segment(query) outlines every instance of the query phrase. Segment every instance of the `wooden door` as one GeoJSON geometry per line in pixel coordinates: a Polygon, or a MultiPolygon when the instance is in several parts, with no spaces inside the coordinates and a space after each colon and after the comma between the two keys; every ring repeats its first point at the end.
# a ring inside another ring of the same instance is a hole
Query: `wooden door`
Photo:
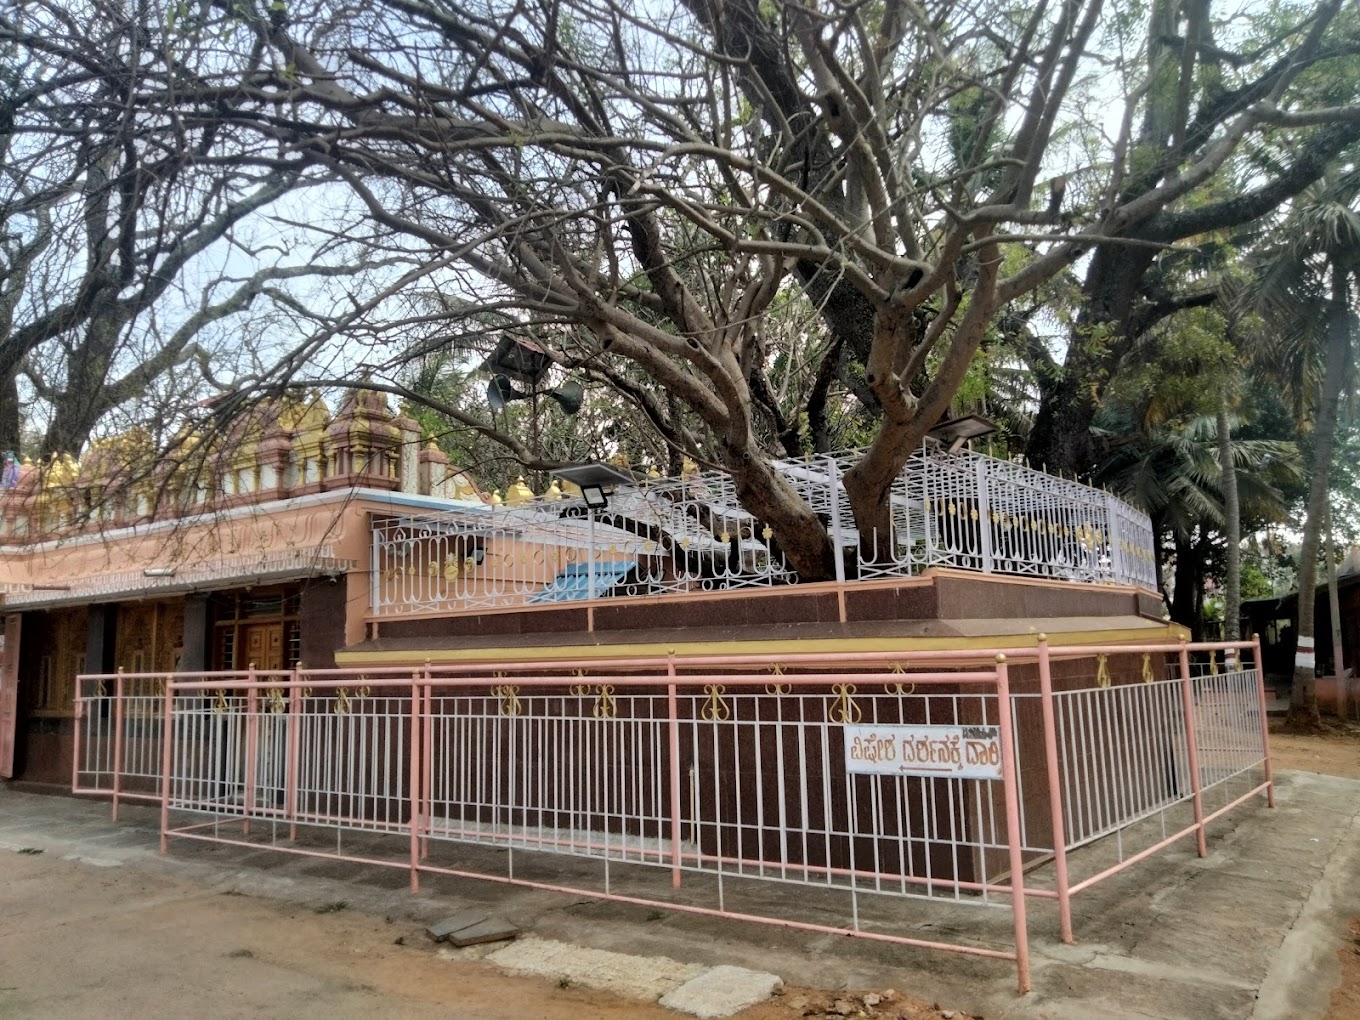
{"type": "Polygon", "coordinates": [[[239,668],[248,668],[252,663],[257,670],[280,670],[284,668],[283,623],[260,623],[241,626],[241,640],[236,660],[239,668]]]}

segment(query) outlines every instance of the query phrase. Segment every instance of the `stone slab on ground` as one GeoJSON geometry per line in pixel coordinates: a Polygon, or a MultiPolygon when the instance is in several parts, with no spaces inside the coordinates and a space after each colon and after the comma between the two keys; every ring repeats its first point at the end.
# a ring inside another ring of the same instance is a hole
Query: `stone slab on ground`
{"type": "Polygon", "coordinates": [[[585,947],[529,936],[486,956],[487,961],[516,973],[536,975],[554,980],[578,984],[632,998],[654,1002],[707,970],[703,965],[682,963],[666,957],[645,957],[585,947]]]}
{"type": "Polygon", "coordinates": [[[435,941],[445,941],[456,932],[480,924],[488,919],[490,912],[484,909],[473,908],[460,911],[430,925],[426,930],[426,934],[435,941]]]}
{"type": "Polygon", "coordinates": [[[707,1020],[728,1016],[770,998],[783,985],[778,975],[727,965],[719,965],[708,970],[660,998],[660,1005],[707,1020]]]}
{"type": "Polygon", "coordinates": [[[503,919],[492,917],[481,922],[458,930],[449,935],[447,941],[460,948],[487,943],[510,940],[518,935],[519,929],[503,919]]]}

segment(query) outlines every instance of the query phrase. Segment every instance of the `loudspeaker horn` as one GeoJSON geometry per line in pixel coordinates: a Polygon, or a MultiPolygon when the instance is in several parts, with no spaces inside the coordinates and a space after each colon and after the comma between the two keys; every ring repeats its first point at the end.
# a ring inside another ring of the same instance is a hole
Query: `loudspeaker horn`
{"type": "Polygon", "coordinates": [[[568,380],[559,387],[549,392],[549,396],[558,403],[566,414],[575,416],[579,411],[583,403],[584,391],[582,384],[573,380],[568,380]]]}
{"type": "Polygon", "coordinates": [[[515,389],[506,375],[498,374],[492,377],[487,389],[487,401],[493,412],[502,412],[508,403],[515,400],[522,399],[529,395],[515,389]]]}

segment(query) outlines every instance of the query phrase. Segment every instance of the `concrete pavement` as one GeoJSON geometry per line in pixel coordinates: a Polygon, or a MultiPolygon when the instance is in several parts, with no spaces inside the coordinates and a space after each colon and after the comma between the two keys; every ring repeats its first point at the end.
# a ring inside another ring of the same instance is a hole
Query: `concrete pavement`
{"type": "MultiPolygon", "coordinates": [[[[732,965],[776,973],[789,983],[836,989],[888,987],[988,1018],[1147,1020],[1274,1020],[1321,1017],[1337,973],[1336,956],[1350,917],[1360,915],[1360,782],[1290,771],[1279,775],[1276,810],[1254,800],[1212,824],[1207,858],[1197,859],[1190,838],[1087,891],[1075,900],[1077,946],[1058,942],[1054,910],[1039,902],[1031,910],[1034,993],[1016,996],[1013,967],[994,961],[589,900],[468,880],[425,878],[420,896],[409,895],[403,871],[240,848],[175,841],[168,856],[158,856],[155,811],[125,807],[122,823],[109,822],[107,803],[0,790],[0,851],[32,847],[90,867],[125,867],[218,891],[236,891],[305,905],[344,900],[351,909],[427,923],[466,903],[486,905],[540,939],[705,965],[732,965]]],[[[961,937],[973,930],[1004,945],[1010,913],[910,903],[900,906],[902,925],[931,937],[961,937]]],[[[777,895],[807,899],[799,887],[780,887],[777,895]]],[[[549,864],[568,871],[583,864],[559,858],[549,864]]],[[[22,937],[22,928],[3,932],[4,939],[22,937]]]]}

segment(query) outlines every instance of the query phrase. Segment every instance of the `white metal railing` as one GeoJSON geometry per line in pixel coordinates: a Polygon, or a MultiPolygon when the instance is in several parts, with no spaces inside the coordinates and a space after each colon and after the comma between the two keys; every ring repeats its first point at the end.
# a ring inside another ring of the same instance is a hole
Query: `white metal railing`
{"type": "Polygon", "coordinates": [[[475,877],[1016,960],[1023,988],[1027,983],[1025,898],[1057,900],[1061,937],[1072,941],[1071,897],[1191,834],[1204,857],[1206,824],[1262,792],[1274,805],[1257,644],[1238,642],[1230,649],[1253,666],[1204,674],[1190,657],[1225,652],[1225,643],[1050,648],[1042,636],[1035,648],[875,652],[642,656],[628,660],[472,663],[441,667],[78,676],[73,791],[113,798],[160,802],[162,838],[198,839],[409,868],[414,890],[422,872],[475,877]],[[953,906],[1010,906],[1016,951],[925,940],[901,932],[903,898],[953,906]],[[717,896],[716,908],[659,889],[657,872],[670,871],[670,886],[717,896]],[[771,914],[770,883],[795,883],[801,890],[771,914]],[[829,924],[824,908],[848,901],[852,919],[829,924]],[[1011,689],[1011,668],[1028,669],[1027,690],[1011,689]],[[611,867],[628,872],[624,890],[611,884],[611,867]],[[814,920],[795,920],[789,906],[813,909],[814,920]],[[1062,663],[1061,689],[1054,689],[1053,663],[1062,663]],[[732,906],[750,893],[764,906],[732,906]]]}
{"type": "MultiPolygon", "coordinates": [[[[170,837],[241,844],[411,868],[414,889],[421,873],[495,877],[467,851],[482,845],[508,870],[497,880],[726,916],[1015,961],[1022,991],[1028,988],[1027,935],[1014,770],[1004,661],[978,668],[915,672],[908,692],[884,654],[839,661],[816,656],[777,683],[743,667],[740,657],[711,664],[635,663],[621,674],[581,676],[531,667],[450,675],[394,670],[254,671],[170,676],[159,690],[162,847],[170,837]],[[1014,949],[920,938],[884,899],[923,898],[959,905],[1009,908],[1014,949]],[[603,867],[603,891],[534,866],[532,853],[579,858],[603,867]],[[912,768],[866,753],[867,769],[854,765],[860,741],[895,746],[905,732],[929,748],[912,768]],[[805,887],[789,912],[751,888],[770,881],[805,887]],[[620,892],[610,868],[643,866],[620,892]],[[308,842],[319,828],[333,832],[334,843],[308,842]],[[649,878],[669,873],[669,894],[649,878]],[[405,865],[390,854],[408,845],[405,865]]],[[[75,792],[151,800],[149,791],[129,792],[125,723],[133,687],[155,676],[80,677],[78,712],[82,725],[76,747],[75,792]]]]}
{"type": "MultiPolygon", "coordinates": [[[[577,602],[622,595],[661,595],[779,585],[798,581],[773,530],[741,507],[730,477],[720,472],[695,473],[654,480],[614,494],[607,509],[593,512],[578,499],[539,498],[515,507],[472,504],[443,512],[385,518],[374,522],[371,555],[373,613],[379,616],[577,602]]],[[[1108,493],[1016,464],[965,451],[951,454],[934,447],[914,453],[891,490],[892,533],[861,541],[841,479],[855,460],[848,453],[777,462],[777,468],[827,525],[834,544],[848,554],[837,559],[838,581],[911,575],[933,566],[1089,582],[1114,582],[1153,588],[1155,583],[1152,529],[1146,516],[1108,493]]]]}

